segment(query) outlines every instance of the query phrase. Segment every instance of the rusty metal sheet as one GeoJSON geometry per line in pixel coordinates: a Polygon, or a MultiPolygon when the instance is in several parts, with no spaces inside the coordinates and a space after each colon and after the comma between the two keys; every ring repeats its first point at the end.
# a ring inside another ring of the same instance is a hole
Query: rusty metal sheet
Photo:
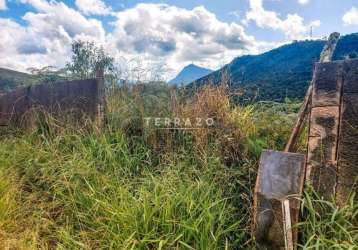
{"type": "MultiPolygon", "coordinates": [[[[343,205],[346,201],[350,192],[354,191],[357,192],[358,190],[358,170],[358,93],[346,93],[343,95],[341,117],[342,115],[342,120],[340,128],[340,134],[338,156],[338,177],[337,192],[336,197],[339,204],[343,205]]],[[[358,85],[358,82],[355,83],[358,85]]]]}
{"type": "Polygon", "coordinates": [[[342,84],[343,78],[343,64],[342,60],[337,62],[321,63],[316,64],[314,80],[313,88],[312,103],[312,107],[329,106],[335,105],[338,106],[340,105],[340,92],[342,84]]]}
{"type": "Polygon", "coordinates": [[[358,191],[356,183],[358,174],[358,169],[356,166],[358,162],[358,78],[358,59],[353,60],[347,60],[328,63],[321,63],[316,65],[314,91],[312,98],[313,107],[311,111],[307,161],[306,179],[310,181],[317,192],[326,199],[335,194],[339,204],[344,204],[348,196],[351,191],[358,191]]]}
{"type": "Polygon", "coordinates": [[[307,164],[306,179],[323,198],[330,198],[335,192],[337,176],[337,163],[336,159],[339,121],[339,106],[330,106],[326,107],[315,107],[311,109],[310,128],[308,142],[307,164]]]}
{"type": "Polygon", "coordinates": [[[344,66],[346,74],[345,75],[343,85],[343,92],[346,93],[358,93],[358,59],[353,59],[355,60],[348,60],[344,61],[344,66]]]}
{"type": "MultiPolygon", "coordinates": [[[[298,223],[299,207],[299,201],[294,197],[301,195],[303,185],[304,175],[305,156],[301,154],[272,151],[266,150],[261,155],[260,164],[255,191],[255,201],[254,208],[255,212],[254,223],[254,234],[257,241],[263,248],[268,247],[271,249],[284,249],[284,242],[281,199],[283,200],[289,197],[293,224],[298,223]]],[[[296,242],[298,232],[294,232],[294,242],[296,242]]]]}
{"type": "Polygon", "coordinates": [[[283,199],[289,195],[296,194],[300,193],[300,179],[302,171],[301,165],[304,158],[302,154],[291,153],[287,153],[267,150],[262,153],[260,160],[259,176],[259,180],[260,184],[257,191],[262,194],[269,199],[275,199],[279,200],[283,199]]]}
{"type": "Polygon", "coordinates": [[[23,110],[27,110],[29,107],[29,100],[28,98],[29,88],[21,88],[16,90],[9,93],[3,94],[5,95],[0,96],[0,125],[5,126],[10,124],[11,123],[20,123],[23,118],[24,114],[23,110]]]}
{"type": "Polygon", "coordinates": [[[46,83],[18,89],[6,94],[0,96],[0,125],[9,125],[10,123],[22,127],[31,126],[31,117],[34,110],[40,109],[50,113],[58,118],[66,118],[71,117],[76,119],[73,120],[78,120],[84,117],[96,118],[99,111],[99,106],[103,105],[103,100],[102,93],[100,93],[100,85],[104,83],[95,79],[88,79],[86,80],[78,80],[54,83],[52,84],[46,83]]]}
{"type": "Polygon", "coordinates": [[[317,136],[322,138],[326,138],[335,141],[335,139],[327,137],[333,136],[335,138],[336,138],[338,133],[339,115],[339,106],[331,106],[327,107],[316,107],[311,109],[310,128],[310,136],[317,136]]]}

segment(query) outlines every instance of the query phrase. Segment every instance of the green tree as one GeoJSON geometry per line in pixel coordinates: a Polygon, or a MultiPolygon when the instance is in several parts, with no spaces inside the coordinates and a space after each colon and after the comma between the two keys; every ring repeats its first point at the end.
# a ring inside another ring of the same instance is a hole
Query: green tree
{"type": "Polygon", "coordinates": [[[84,79],[88,78],[95,77],[95,72],[98,67],[102,67],[105,73],[109,73],[114,71],[114,58],[109,56],[104,50],[103,47],[98,47],[92,42],[86,42],[78,40],[72,43],[72,55],[71,62],[66,64],[66,68],[72,77],[84,79]]]}

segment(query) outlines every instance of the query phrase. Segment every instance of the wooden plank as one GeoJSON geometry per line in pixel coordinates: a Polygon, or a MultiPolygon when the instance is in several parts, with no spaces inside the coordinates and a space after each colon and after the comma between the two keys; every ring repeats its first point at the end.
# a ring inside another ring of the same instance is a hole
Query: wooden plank
{"type": "Polygon", "coordinates": [[[353,59],[355,60],[348,60],[344,62],[344,66],[346,73],[343,84],[343,93],[358,93],[358,59],[353,59]]]}
{"type": "Polygon", "coordinates": [[[343,64],[342,60],[337,62],[321,63],[316,63],[315,78],[313,88],[312,103],[312,107],[333,106],[331,105],[340,106],[340,92],[342,84],[343,77],[343,64]]]}
{"type": "Polygon", "coordinates": [[[97,100],[97,116],[95,122],[96,123],[98,128],[102,128],[106,122],[105,120],[106,118],[105,114],[106,112],[106,106],[105,88],[104,69],[101,65],[98,65],[96,71],[96,75],[97,93],[98,91],[97,100]]]}
{"type": "MultiPolygon", "coordinates": [[[[339,146],[338,155],[338,177],[337,192],[336,196],[338,204],[343,205],[346,201],[351,191],[358,191],[357,185],[358,177],[358,107],[358,93],[344,93],[342,102],[340,134],[339,146]]],[[[352,80],[347,78],[348,82],[352,80]]],[[[358,80],[355,84],[358,85],[358,80]]]]}
{"type": "Polygon", "coordinates": [[[336,175],[337,171],[336,162],[337,142],[338,138],[339,111],[339,107],[332,106],[328,107],[316,107],[311,109],[310,130],[310,134],[308,143],[307,166],[306,179],[322,197],[327,198],[334,194],[336,183],[336,175]]]}
{"type": "Polygon", "coordinates": [[[311,100],[312,94],[312,85],[310,85],[308,89],[302,105],[300,108],[294,127],[291,133],[287,143],[285,147],[284,152],[294,152],[297,140],[298,137],[302,129],[307,112],[308,109],[310,105],[309,104],[311,100]]]}
{"type": "Polygon", "coordinates": [[[284,227],[285,245],[285,249],[288,250],[293,250],[294,248],[293,238],[291,220],[290,203],[288,199],[286,199],[286,200],[282,201],[282,210],[284,213],[283,219],[284,221],[284,227]]]}
{"type": "Polygon", "coordinates": [[[332,136],[337,137],[338,131],[339,107],[337,106],[331,106],[327,107],[318,107],[312,108],[311,112],[310,125],[310,136],[318,136],[323,138],[328,137],[327,139],[333,140],[332,136]]]}

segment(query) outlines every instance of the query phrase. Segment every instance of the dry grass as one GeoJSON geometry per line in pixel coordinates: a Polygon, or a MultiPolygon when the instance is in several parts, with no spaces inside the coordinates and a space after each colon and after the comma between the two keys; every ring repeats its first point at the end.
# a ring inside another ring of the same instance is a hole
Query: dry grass
{"type": "MultiPolygon", "coordinates": [[[[207,86],[201,89],[189,100],[179,92],[162,86],[139,86],[135,90],[112,88],[108,94],[106,117],[106,126],[100,130],[95,124],[88,123],[82,126],[75,126],[46,115],[39,116],[34,130],[27,133],[9,132],[2,135],[0,149],[0,249],[6,249],[252,249],[256,246],[250,237],[250,217],[254,182],[256,177],[257,160],[263,148],[282,149],[294,117],[289,116],[291,104],[265,106],[232,106],[227,86],[207,86]],[[190,130],[162,130],[145,124],[144,117],[158,117],[211,118],[215,119],[215,127],[190,130]]],[[[338,209],[333,203],[313,199],[309,194],[304,202],[306,222],[302,224],[302,238],[306,243],[302,248],[328,249],[331,243],[338,249],[353,249],[357,241],[357,227],[351,221],[356,220],[357,206],[354,202],[347,208],[338,209]],[[328,212],[326,217],[317,217],[316,208],[317,204],[326,204],[328,212]],[[340,236],[334,241],[335,233],[340,236]]]]}

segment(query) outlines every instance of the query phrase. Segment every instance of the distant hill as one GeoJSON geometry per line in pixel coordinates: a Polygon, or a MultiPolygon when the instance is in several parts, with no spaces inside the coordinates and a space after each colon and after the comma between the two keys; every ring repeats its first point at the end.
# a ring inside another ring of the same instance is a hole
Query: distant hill
{"type": "Polygon", "coordinates": [[[15,88],[19,86],[24,85],[27,81],[32,80],[34,76],[29,74],[16,71],[8,69],[2,68],[0,68],[0,92],[6,92],[15,88]]]}
{"type": "Polygon", "coordinates": [[[0,68],[0,92],[7,92],[12,90],[21,86],[27,86],[42,83],[52,83],[68,79],[65,76],[61,75],[61,69],[56,71],[56,68],[49,66],[38,69],[33,69],[32,74],[25,73],[13,70],[2,68],[0,68]]]}
{"type": "MultiPolygon", "coordinates": [[[[230,63],[226,65],[222,68],[190,84],[189,87],[195,87],[210,83],[219,84],[224,76],[230,80],[230,87],[235,90],[239,90],[242,95],[238,100],[241,102],[256,100],[268,100],[281,101],[286,97],[293,99],[300,99],[304,96],[309,83],[312,77],[314,63],[319,60],[320,53],[325,43],[323,40],[314,40],[310,41],[301,41],[288,44],[259,55],[249,55],[236,58],[230,63]]],[[[335,60],[350,58],[354,58],[358,56],[358,33],[344,36],[339,40],[333,58],[335,60]]]]}
{"type": "Polygon", "coordinates": [[[182,69],[178,75],[173,79],[169,81],[170,84],[175,85],[181,85],[181,84],[185,85],[194,81],[213,72],[212,70],[201,67],[198,66],[194,64],[190,64],[182,69]]]}

